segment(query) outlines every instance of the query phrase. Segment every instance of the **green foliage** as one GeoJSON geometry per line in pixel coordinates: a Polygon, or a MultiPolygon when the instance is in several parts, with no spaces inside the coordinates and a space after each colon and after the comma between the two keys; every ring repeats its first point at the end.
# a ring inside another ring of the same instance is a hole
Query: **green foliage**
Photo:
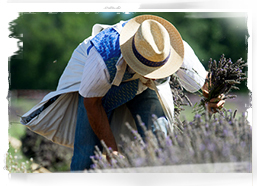
{"type": "MultiPolygon", "coordinates": [[[[248,35],[246,17],[214,18],[203,18],[195,17],[196,13],[174,12],[139,12],[127,14],[124,13],[106,12],[100,13],[21,13],[17,19],[11,22],[9,28],[11,32],[10,36],[18,39],[23,43],[13,56],[10,57],[10,89],[55,89],[59,79],[74,49],[86,38],[91,35],[92,27],[95,23],[110,24],[118,23],[120,19],[127,20],[135,16],[143,14],[148,14],[157,15],[166,19],[172,23],[178,29],[182,36],[182,38],[190,44],[205,67],[207,67],[209,58],[217,59],[223,52],[233,60],[241,58],[247,62],[247,41],[248,35]]],[[[246,88],[240,87],[241,90],[246,90],[246,88]]],[[[218,15],[221,13],[214,13],[213,14],[218,15]]]]}

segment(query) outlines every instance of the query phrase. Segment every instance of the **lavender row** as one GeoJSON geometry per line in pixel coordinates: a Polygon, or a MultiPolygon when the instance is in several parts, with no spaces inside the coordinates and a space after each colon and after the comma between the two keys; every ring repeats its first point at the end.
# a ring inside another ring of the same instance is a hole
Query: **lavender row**
{"type": "Polygon", "coordinates": [[[172,132],[166,137],[161,131],[157,131],[154,135],[151,131],[145,129],[145,137],[143,140],[140,135],[128,125],[129,128],[136,138],[132,140],[121,134],[122,142],[122,155],[117,156],[111,155],[111,149],[105,148],[111,157],[110,161],[108,162],[101,152],[96,148],[95,156],[92,156],[93,161],[92,170],[120,168],[137,167],[170,165],[193,164],[228,162],[251,162],[252,142],[252,129],[244,113],[239,118],[235,118],[235,112],[229,111],[224,111],[223,115],[214,114],[211,118],[207,112],[205,115],[195,114],[193,121],[188,121],[178,122],[177,125],[179,125],[183,132],[174,128],[172,132]]]}

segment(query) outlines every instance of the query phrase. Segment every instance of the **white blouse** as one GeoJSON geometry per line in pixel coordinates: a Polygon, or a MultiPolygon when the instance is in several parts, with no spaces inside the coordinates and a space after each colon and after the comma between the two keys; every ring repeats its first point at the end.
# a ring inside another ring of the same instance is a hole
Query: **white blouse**
{"type": "MultiPolygon", "coordinates": [[[[121,56],[116,66],[117,70],[117,73],[113,81],[114,82],[110,82],[110,76],[107,68],[102,58],[95,48],[96,47],[92,47],[87,57],[84,67],[80,85],[79,92],[83,97],[103,97],[108,91],[111,87],[113,85],[119,86],[121,82],[123,76],[127,65],[121,56]]],[[[206,73],[205,69],[199,60],[190,46],[184,40],[184,60],[182,66],[183,68],[179,69],[176,73],[185,89],[190,92],[195,92],[199,90],[203,85],[205,81],[206,73]]],[[[147,88],[140,80],[139,82],[138,90],[137,94],[139,94],[147,88]]]]}

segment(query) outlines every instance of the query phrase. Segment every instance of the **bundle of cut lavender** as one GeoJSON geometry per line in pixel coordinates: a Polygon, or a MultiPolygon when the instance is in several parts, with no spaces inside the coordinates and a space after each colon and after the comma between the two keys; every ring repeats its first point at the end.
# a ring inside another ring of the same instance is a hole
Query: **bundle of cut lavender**
{"type": "Polygon", "coordinates": [[[228,95],[229,92],[233,89],[239,90],[240,89],[236,86],[239,84],[244,80],[246,80],[246,74],[242,72],[242,71],[247,64],[241,59],[243,58],[238,59],[235,63],[232,62],[230,58],[226,59],[224,54],[223,54],[218,62],[215,60],[210,59],[208,68],[208,79],[206,79],[207,83],[208,95],[208,97],[204,97],[200,102],[199,106],[197,110],[198,113],[201,113],[205,108],[206,103],[222,94],[224,95],[223,100],[230,98],[234,98],[237,96],[233,95],[228,95]]]}

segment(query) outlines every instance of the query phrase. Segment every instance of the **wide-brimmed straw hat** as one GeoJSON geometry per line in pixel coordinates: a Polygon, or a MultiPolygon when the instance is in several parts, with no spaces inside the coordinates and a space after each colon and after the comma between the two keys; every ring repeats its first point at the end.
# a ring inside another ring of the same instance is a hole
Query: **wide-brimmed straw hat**
{"type": "Polygon", "coordinates": [[[131,68],[137,73],[147,78],[154,79],[159,79],[164,78],[169,76],[178,70],[182,64],[184,56],[184,48],[182,39],[179,33],[175,27],[171,23],[164,19],[160,17],[151,15],[142,15],[134,18],[127,22],[121,32],[120,39],[120,46],[122,54],[124,59],[131,68]]]}

